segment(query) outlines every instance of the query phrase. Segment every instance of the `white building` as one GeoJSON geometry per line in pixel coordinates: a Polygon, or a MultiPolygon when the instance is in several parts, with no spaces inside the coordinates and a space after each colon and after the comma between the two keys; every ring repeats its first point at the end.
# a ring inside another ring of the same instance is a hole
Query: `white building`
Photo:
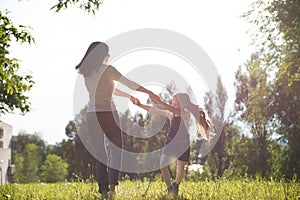
{"type": "Polygon", "coordinates": [[[9,172],[10,171],[9,169],[11,165],[11,151],[12,131],[12,126],[3,122],[0,121],[0,184],[4,184],[9,182],[10,175],[9,172]]]}

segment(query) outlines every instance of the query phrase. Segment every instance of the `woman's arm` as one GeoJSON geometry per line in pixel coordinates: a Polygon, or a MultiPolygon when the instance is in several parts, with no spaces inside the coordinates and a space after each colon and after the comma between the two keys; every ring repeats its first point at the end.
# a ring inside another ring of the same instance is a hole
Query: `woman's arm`
{"type": "Polygon", "coordinates": [[[132,81],[128,79],[124,76],[117,70],[114,67],[110,66],[109,66],[108,70],[110,70],[110,74],[111,74],[113,80],[117,81],[123,84],[129,88],[133,90],[134,90],[148,94],[151,100],[155,99],[159,99],[159,96],[155,94],[149,90],[138,84],[133,81],[132,81]]]}
{"type": "Polygon", "coordinates": [[[128,94],[116,88],[115,87],[114,94],[114,95],[124,97],[130,98],[132,96],[128,94]]]}
{"type": "Polygon", "coordinates": [[[123,76],[117,81],[125,85],[129,88],[133,90],[134,90],[145,93],[149,95],[150,99],[159,98],[159,96],[155,94],[151,91],[142,86],[141,86],[138,84],[130,80],[123,76]]]}
{"type": "Polygon", "coordinates": [[[132,100],[132,103],[137,104],[139,103],[139,100],[136,98],[120,90],[116,88],[115,87],[114,94],[114,95],[124,97],[126,97],[130,99],[131,102],[132,100]]]}

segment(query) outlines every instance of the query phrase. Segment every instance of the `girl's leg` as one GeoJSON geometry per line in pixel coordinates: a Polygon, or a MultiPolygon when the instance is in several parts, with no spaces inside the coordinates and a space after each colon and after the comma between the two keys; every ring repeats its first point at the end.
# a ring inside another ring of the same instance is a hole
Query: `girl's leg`
{"type": "Polygon", "coordinates": [[[171,164],[173,159],[171,157],[164,154],[163,153],[160,161],[160,164],[161,172],[163,179],[167,186],[167,188],[170,188],[171,186],[171,179],[170,172],[168,166],[171,164]]]}
{"type": "Polygon", "coordinates": [[[170,173],[168,167],[163,167],[162,169],[161,167],[161,172],[163,179],[167,186],[167,188],[171,187],[171,180],[170,173]]]}
{"type": "Polygon", "coordinates": [[[178,184],[180,184],[184,176],[184,168],[186,164],[187,166],[187,162],[181,160],[177,160],[176,171],[176,177],[175,182],[178,184]]]}
{"type": "Polygon", "coordinates": [[[178,194],[179,189],[179,185],[181,182],[184,176],[184,168],[187,163],[187,162],[181,160],[177,160],[176,167],[176,177],[175,182],[172,183],[172,187],[176,195],[177,194],[178,194]]]}

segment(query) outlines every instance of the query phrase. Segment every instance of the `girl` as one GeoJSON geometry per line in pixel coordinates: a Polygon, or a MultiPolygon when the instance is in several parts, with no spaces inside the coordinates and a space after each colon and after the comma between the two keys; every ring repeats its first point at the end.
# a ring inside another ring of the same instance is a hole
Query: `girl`
{"type": "Polygon", "coordinates": [[[160,104],[165,110],[160,109],[150,106],[141,104],[139,101],[133,101],[136,105],[150,112],[156,113],[163,116],[167,117],[170,121],[170,127],[166,139],[160,162],[161,173],[164,181],[166,183],[168,194],[173,195],[178,195],[179,185],[183,179],[184,173],[184,167],[188,163],[190,156],[190,145],[188,129],[190,121],[190,112],[195,117],[198,131],[204,138],[209,139],[212,135],[211,123],[205,118],[205,114],[201,108],[191,102],[189,96],[185,93],[179,93],[174,95],[172,99],[172,105],[169,105],[163,102],[159,99],[153,99],[152,101],[157,104],[160,104]],[[176,177],[174,182],[172,184],[170,178],[169,165],[176,161],[176,177]]]}
{"type": "Polygon", "coordinates": [[[79,73],[83,75],[86,87],[89,94],[89,101],[87,109],[87,118],[88,138],[91,143],[92,148],[88,148],[96,158],[96,176],[99,187],[99,191],[102,195],[102,199],[106,199],[110,196],[115,196],[115,187],[118,183],[119,170],[121,165],[122,145],[121,129],[119,128],[118,115],[112,96],[113,94],[130,98],[130,100],[134,102],[135,98],[119,90],[114,90],[114,81],[118,81],[133,90],[136,90],[148,94],[151,100],[159,97],[150,91],[123,76],[117,69],[107,64],[109,57],[109,52],[108,47],[105,43],[99,42],[93,42],[89,47],[81,61],[76,67],[79,73]],[[111,157],[108,169],[108,161],[104,143],[104,135],[108,138],[110,147],[111,157]]]}

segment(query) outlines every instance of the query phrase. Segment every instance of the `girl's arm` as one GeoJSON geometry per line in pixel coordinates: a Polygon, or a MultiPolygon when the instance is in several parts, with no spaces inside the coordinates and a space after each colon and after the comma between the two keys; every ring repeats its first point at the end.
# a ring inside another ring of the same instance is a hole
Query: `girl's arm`
{"type": "Polygon", "coordinates": [[[152,107],[147,105],[141,104],[135,104],[138,106],[149,112],[151,108],[152,107]]]}
{"type": "Polygon", "coordinates": [[[164,102],[159,99],[160,100],[155,100],[154,103],[161,104],[159,105],[163,106],[163,108],[175,114],[176,115],[181,116],[182,112],[181,114],[182,110],[176,108],[172,106],[171,106],[168,104],[164,102]]]}
{"type": "Polygon", "coordinates": [[[137,104],[136,105],[146,110],[151,113],[153,113],[166,117],[170,119],[172,118],[172,113],[167,110],[165,110],[159,109],[155,107],[142,104],[139,103],[137,104]]]}

